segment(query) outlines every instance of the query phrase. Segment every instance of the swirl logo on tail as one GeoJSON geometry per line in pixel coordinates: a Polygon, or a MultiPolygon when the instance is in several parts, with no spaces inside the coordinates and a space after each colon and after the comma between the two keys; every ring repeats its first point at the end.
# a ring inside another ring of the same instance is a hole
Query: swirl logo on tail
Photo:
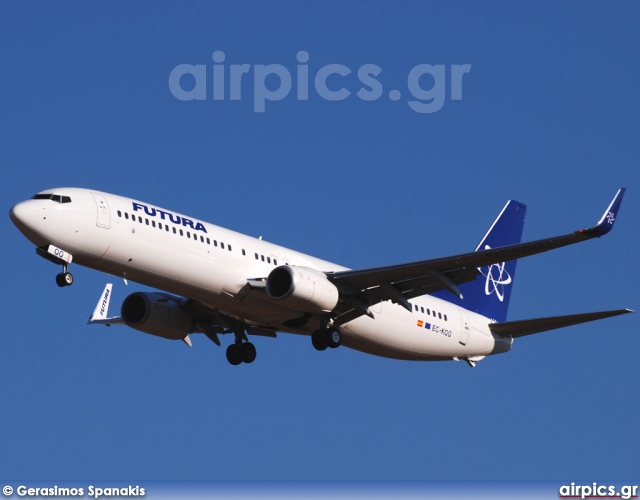
{"type": "MultiPolygon", "coordinates": [[[[485,286],[485,294],[488,296],[495,292],[498,299],[502,302],[504,301],[504,286],[512,283],[512,278],[505,269],[505,262],[490,265],[486,269],[486,274],[481,267],[479,270],[482,275],[486,277],[485,286]]],[[[485,245],[485,250],[492,248],[488,245],[485,245]]]]}

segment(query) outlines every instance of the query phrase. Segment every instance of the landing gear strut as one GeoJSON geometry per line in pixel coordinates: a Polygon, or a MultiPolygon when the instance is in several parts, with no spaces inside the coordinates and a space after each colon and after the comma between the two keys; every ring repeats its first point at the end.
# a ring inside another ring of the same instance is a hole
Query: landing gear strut
{"type": "Polygon", "coordinates": [[[337,348],[341,343],[341,334],[338,329],[334,328],[327,328],[329,329],[315,331],[312,335],[312,344],[316,350],[323,351],[327,349],[327,347],[333,348],[337,348]]]}
{"type": "Polygon", "coordinates": [[[255,346],[250,342],[244,342],[238,337],[236,337],[236,341],[227,348],[226,356],[229,363],[235,366],[243,363],[252,363],[256,358],[257,352],[255,346]]]}

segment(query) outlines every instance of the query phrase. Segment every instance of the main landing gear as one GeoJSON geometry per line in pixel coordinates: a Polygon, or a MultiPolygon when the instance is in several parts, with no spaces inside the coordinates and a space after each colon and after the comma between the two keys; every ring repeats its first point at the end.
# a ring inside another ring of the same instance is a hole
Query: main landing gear
{"type": "Polygon", "coordinates": [[[243,363],[252,363],[256,358],[257,352],[255,346],[250,342],[244,342],[240,339],[236,337],[236,341],[227,348],[226,355],[227,359],[230,364],[235,366],[243,363]]]}
{"type": "Polygon", "coordinates": [[[73,284],[73,278],[72,274],[68,271],[68,267],[67,264],[63,265],[63,272],[59,273],[56,277],[56,284],[61,287],[69,286],[73,284]]]}
{"type": "Polygon", "coordinates": [[[329,329],[319,330],[315,331],[312,335],[312,343],[315,349],[319,351],[323,351],[328,348],[337,348],[341,343],[341,334],[338,329],[334,328],[327,328],[329,329]]]}

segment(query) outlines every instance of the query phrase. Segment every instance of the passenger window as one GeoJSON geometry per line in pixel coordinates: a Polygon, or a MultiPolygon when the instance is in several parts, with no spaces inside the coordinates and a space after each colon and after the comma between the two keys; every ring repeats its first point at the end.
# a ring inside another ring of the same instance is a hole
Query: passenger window
{"type": "Polygon", "coordinates": [[[176,234],[177,232],[175,227],[173,227],[173,234],[176,234]]]}
{"type": "Polygon", "coordinates": [[[438,313],[439,320],[440,319],[442,319],[442,317],[441,313],[438,313]]]}
{"type": "Polygon", "coordinates": [[[152,221],[152,226],[155,227],[156,227],[156,225],[155,221],[152,221]]]}
{"type": "Polygon", "coordinates": [[[246,252],[245,249],[242,249],[242,255],[245,256],[246,256],[246,252]]]}
{"type": "Polygon", "coordinates": [[[126,212],[124,213],[125,219],[129,219],[129,214],[126,212]]]}
{"type": "Polygon", "coordinates": [[[232,251],[232,249],[231,245],[228,245],[228,250],[231,251],[232,251]]]}
{"type": "Polygon", "coordinates": [[[118,210],[117,213],[118,217],[122,217],[122,214],[120,210],[118,210]]]}
{"type": "Polygon", "coordinates": [[[421,313],[424,313],[425,312],[424,307],[421,306],[420,309],[421,309],[421,313]]]}
{"type": "Polygon", "coordinates": [[[218,245],[217,240],[212,241],[214,242],[214,246],[217,247],[218,245]]]}
{"type": "Polygon", "coordinates": [[[191,236],[189,231],[186,232],[188,238],[191,238],[191,236]]]}
{"type": "Polygon", "coordinates": [[[255,259],[258,260],[259,260],[259,256],[256,252],[255,254],[255,259]]]}
{"type": "Polygon", "coordinates": [[[210,245],[210,238],[207,237],[206,240],[207,244],[210,245]]]}
{"type": "Polygon", "coordinates": [[[278,260],[274,259],[274,265],[277,266],[278,264],[277,265],[277,261],[278,260]]]}
{"type": "Polygon", "coordinates": [[[226,248],[225,247],[223,242],[220,243],[221,249],[222,249],[226,248]]]}
{"type": "Polygon", "coordinates": [[[147,218],[145,218],[145,221],[146,225],[149,225],[149,219],[147,218]]]}
{"type": "Polygon", "coordinates": [[[179,232],[180,236],[183,236],[184,234],[182,229],[180,229],[179,232]]]}
{"type": "Polygon", "coordinates": [[[264,263],[265,259],[264,255],[261,255],[261,259],[264,263]]]}
{"type": "Polygon", "coordinates": [[[446,313],[444,316],[444,320],[447,321],[448,321],[446,313]]]}

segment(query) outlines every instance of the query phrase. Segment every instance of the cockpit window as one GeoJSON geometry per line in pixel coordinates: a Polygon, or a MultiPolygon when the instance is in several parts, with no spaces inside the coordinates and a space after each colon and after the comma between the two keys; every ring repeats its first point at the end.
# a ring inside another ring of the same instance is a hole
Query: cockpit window
{"type": "Polygon", "coordinates": [[[54,201],[58,203],[69,203],[71,202],[71,198],[67,196],[62,196],[54,194],[47,194],[43,193],[41,194],[37,194],[32,197],[32,199],[37,200],[45,200],[45,199],[54,201]]]}

